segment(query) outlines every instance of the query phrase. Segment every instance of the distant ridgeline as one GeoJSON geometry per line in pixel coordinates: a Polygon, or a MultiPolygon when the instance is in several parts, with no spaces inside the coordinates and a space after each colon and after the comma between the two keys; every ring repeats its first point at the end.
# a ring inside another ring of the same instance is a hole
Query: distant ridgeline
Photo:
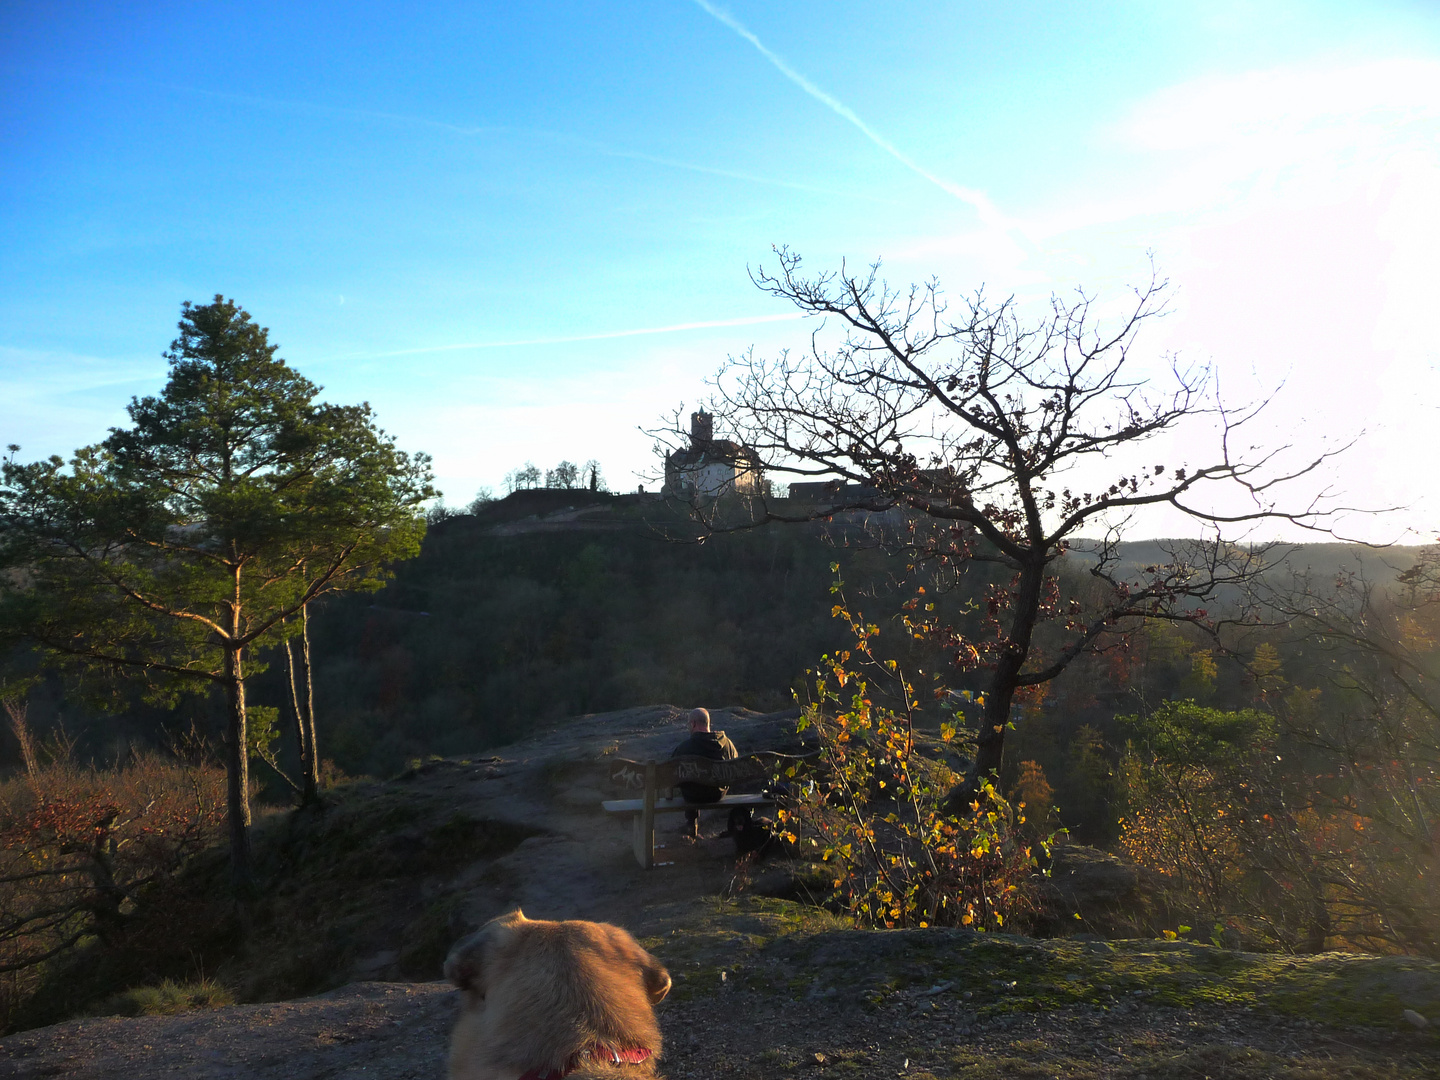
{"type": "MultiPolygon", "coordinates": [[[[832,605],[830,563],[839,561],[853,604],[888,629],[902,599],[894,579],[904,564],[864,544],[864,512],[803,526],[775,525],[691,542],[687,517],[657,494],[531,488],[433,524],[418,558],[397,568],[396,579],[382,593],[337,598],[312,615],[316,708],[323,754],[349,773],[392,774],[416,756],[462,754],[513,741],[540,724],[573,715],[654,703],[782,709],[822,654],[845,645],[832,605]]],[[[1131,687],[1116,684],[1103,666],[1081,664],[1051,687],[1038,714],[1015,734],[1015,760],[1038,759],[1052,778],[1068,773],[1064,758],[1082,726],[1109,740],[1115,712],[1135,709],[1131,687]]],[[[170,711],[136,705],[121,716],[100,717],[53,695],[35,700],[31,714],[42,722],[60,712],[90,752],[103,753],[117,735],[152,742],[163,728],[208,728],[214,707],[195,698],[170,711]]],[[[990,563],[975,563],[957,590],[935,597],[969,636],[987,633],[978,613],[962,609],[1005,573],[990,563]]],[[[933,651],[885,628],[881,648],[928,674],[945,666],[933,651]]],[[[1344,545],[1308,545],[1296,559],[1329,574],[1354,559],[1357,549],[1344,545]]],[[[1363,553],[1364,569],[1379,581],[1412,560],[1415,548],[1363,553]]],[[[252,703],[277,706],[283,701],[278,665],[253,682],[252,703]]],[[[1188,662],[1175,661],[1175,672],[1149,671],[1147,687],[1162,697],[1178,693],[1188,662]]],[[[1152,541],[1122,547],[1125,563],[1141,566],[1164,558],[1152,541]]],[[[1216,705],[1244,700],[1238,676],[1222,667],[1216,705]]],[[[1087,555],[1078,551],[1065,564],[1066,588],[1084,588],[1087,555]]],[[[924,720],[938,726],[944,709],[932,700],[924,720]]],[[[808,503],[836,493],[804,490],[795,493],[808,503]]]]}
{"type": "MultiPolygon", "coordinates": [[[[327,607],[316,621],[317,698],[330,728],[329,751],[345,769],[382,773],[421,753],[464,753],[524,736],[537,722],[643,704],[740,705],[763,710],[784,708],[821,655],[845,644],[832,610],[830,563],[839,561],[852,594],[867,616],[888,625],[903,597],[893,594],[898,561],[863,544],[859,518],[802,526],[775,525],[689,543],[665,538],[688,535],[685,516],[656,495],[531,490],[488,504],[478,515],[453,517],[432,529],[421,557],[399,568],[395,582],[378,596],[350,598],[327,607]]],[[[974,635],[985,633],[978,614],[962,615],[958,608],[1004,575],[991,564],[973,564],[962,592],[944,598],[974,635]]],[[[1074,692],[1066,722],[1107,725],[1117,706],[1116,694],[1074,692]]],[[[935,671],[937,656],[889,634],[889,646],[912,665],[935,671]]],[[[1328,574],[1355,551],[1344,545],[1307,546],[1328,574]]],[[[1125,561],[1138,566],[1159,560],[1159,549],[1144,541],[1124,549],[1125,561]]],[[[1081,555],[1067,562],[1067,577],[1088,578],[1081,555]]],[[[1050,695],[1056,703],[1067,699],[1063,682],[1050,695]]],[[[1368,553],[1369,570],[1389,575],[1368,553]]]]}

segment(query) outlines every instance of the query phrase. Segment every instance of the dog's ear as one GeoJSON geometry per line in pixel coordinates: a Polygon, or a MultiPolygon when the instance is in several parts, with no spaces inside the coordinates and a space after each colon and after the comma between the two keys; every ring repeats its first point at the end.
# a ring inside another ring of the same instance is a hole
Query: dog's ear
{"type": "Polygon", "coordinates": [[[643,968],[643,975],[646,991],[652,1004],[657,1004],[664,999],[671,989],[672,982],[667,970],[651,957],[647,957],[648,963],[643,968]]]}
{"type": "Polygon", "coordinates": [[[458,988],[484,996],[482,979],[486,955],[494,946],[511,936],[519,925],[528,921],[519,908],[512,912],[494,919],[487,923],[478,931],[460,940],[450,950],[444,965],[444,977],[458,988]]]}
{"type": "Polygon", "coordinates": [[[445,978],[460,989],[468,991],[479,991],[482,967],[481,963],[487,940],[487,934],[482,930],[466,937],[455,943],[448,955],[443,968],[445,978]]]}

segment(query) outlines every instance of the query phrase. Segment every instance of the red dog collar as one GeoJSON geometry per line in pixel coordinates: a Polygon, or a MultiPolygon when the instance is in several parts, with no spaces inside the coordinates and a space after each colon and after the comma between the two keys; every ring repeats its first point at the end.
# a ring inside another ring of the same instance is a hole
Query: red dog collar
{"type": "Polygon", "coordinates": [[[529,1070],[521,1076],[518,1080],[561,1080],[587,1063],[593,1062],[616,1065],[633,1064],[641,1064],[651,1058],[652,1052],[647,1048],[614,1049],[602,1044],[595,1044],[578,1053],[568,1061],[564,1067],[558,1070],[537,1068],[529,1070]]]}

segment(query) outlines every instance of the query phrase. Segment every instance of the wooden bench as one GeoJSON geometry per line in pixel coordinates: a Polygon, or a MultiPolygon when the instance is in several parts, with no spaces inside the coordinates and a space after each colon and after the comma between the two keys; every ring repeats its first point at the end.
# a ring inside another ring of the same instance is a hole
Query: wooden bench
{"type": "Polygon", "coordinates": [[[661,761],[636,762],[625,759],[611,759],[609,771],[611,783],[624,791],[640,791],[640,797],[602,801],[605,813],[631,816],[634,854],[641,867],[648,870],[654,866],[654,831],[656,814],[688,810],[726,809],[775,805],[775,799],[769,794],[729,794],[714,802],[688,803],[675,790],[681,782],[691,782],[723,787],[772,781],[783,772],[793,776],[793,767],[814,755],[794,756],[772,753],[758,753],[729,760],[719,761],[697,756],[683,756],[661,761]]]}

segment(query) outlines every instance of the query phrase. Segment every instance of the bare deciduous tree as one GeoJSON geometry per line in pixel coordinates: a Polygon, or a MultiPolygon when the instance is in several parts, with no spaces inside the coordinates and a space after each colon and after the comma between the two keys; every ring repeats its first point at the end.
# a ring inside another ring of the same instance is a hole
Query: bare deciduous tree
{"type": "MultiPolygon", "coordinates": [[[[1170,364],[1168,388],[1155,387],[1131,371],[1132,351],[1140,328],[1164,311],[1165,283],[1152,278],[1117,325],[1102,330],[1090,297],[1052,298],[1048,312],[1027,322],[1012,299],[993,304],[980,292],[951,311],[936,281],[897,292],[880,279],[878,262],[863,273],[802,274],[800,256],[781,247],[776,271],[751,273],[758,288],[845,328],[841,344],[825,349],[816,333],[807,352],[764,359],[752,352],[730,359],[716,377],[709,409],[771,472],[831,482],[807,503],[762,501],[741,527],[773,521],[811,521],[850,511],[898,511],[890,537],[912,557],[953,576],[976,559],[1009,568],[1010,582],[988,594],[989,633],[967,637],[912,600],[911,628],[944,646],[957,672],[985,670],[987,684],[973,765],[952,796],[953,807],[971,799],[980,779],[998,771],[1015,699],[1059,675],[1079,655],[1115,644],[1141,617],[1210,622],[1202,605],[1226,587],[1248,581],[1275,558],[1270,544],[1238,548],[1223,536],[1225,528],[1277,519],[1320,530],[1334,511],[1320,496],[1288,510],[1274,500],[1281,486],[1316,470],[1328,452],[1284,469],[1283,450],[1239,450],[1239,432],[1265,404],[1233,413],[1220,405],[1209,370],[1170,364]],[[1124,572],[1116,545],[1135,512],[1160,505],[1177,509],[1201,526],[1207,539],[1172,543],[1166,561],[1137,575],[1124,572]],[[1162,462],[1152,453],[1141,468],[1137,451],[1190,417],[1209,413],[1219,427],[1214,459],[1199,467],[1162,462]],[[1097,539],[1087,555],[1101,597],[1086,605],[1058,605],[1057,563],[1087,533],[1097,539]],[[1038,648],[1035,629],[1046,619],[1059,624],[1055,644],[1038,648]]],[[[697,507],[706,528],[729,527],[697,507]]]]}
{"type": "Polygon", "coordinates": [[[1324,947],[1327,932],[1377,951],[1398,950],[1440,957],[1440,706],[1440,548],[1431,547],[1392,581],[1370,581],[1358,569],[1321,578],[1308,573],[1264,591],[1265,601],[1305,649],[1322,674],[1321,684],[1308,692],[1292,689],[1276,707],[1282,731],[1316,767],[1302,771],[1285,799],[1255,784],[1278,805],[1247,849],[1262,873],[1304,882],[1321,916],[1315,920],[1320,929],[1312,948],[1324,947]]]}
{"type": "Polygon", "coordinates": [[[589,458],[581,468],[580,479],[581,483],[593,492],[603,492],[608,491],[608,486],[602,472],[598,460],[589,458]]]}
{"type": "Polygon", "coordinates": [[[563,460],[554,468],[546,471],[545,484],[546,488],[573,489],[580,485],[580,470],[578,466],[567,460],[563,460]]]}
{"type": "Polygon", "coordinates": [[[532,463],[527,461],[525,465],[506,474],[504,481],[507,494],[522,490],[529,490],[540,486],[542,479],[542,474],[540,469],[532,463]]]}

